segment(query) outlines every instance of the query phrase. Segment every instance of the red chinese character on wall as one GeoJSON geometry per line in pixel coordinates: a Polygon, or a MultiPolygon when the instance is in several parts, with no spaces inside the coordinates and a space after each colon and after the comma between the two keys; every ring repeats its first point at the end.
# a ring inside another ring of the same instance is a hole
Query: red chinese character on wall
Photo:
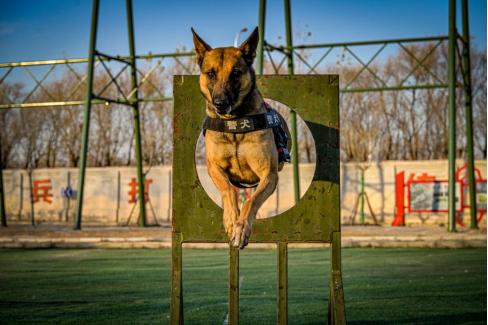
{"type": "Polygon", "coordinates": [[[34,180],[33,183],[33,187],[32,192],[33,200],[34,202],[38,202],[42,199],[43,201],[48,203],[51,204],[52,202],[52,198],[53,196],[51,192],[50,192],[52,188],[51,181],[50,179],[44,179],[40,180],[34,180]]]}
{"type": "MultiPolygon", "coordinates": [[[[132,178],[130,183],[128,183],[130,189],[128,192],[129,198],[128,203],[132,204],[137,202],[138,187],[138,183],[135,178],[132,178]]],[[[146,179],[144,184],[144,190],[145,202],[147,202],[149,198],[149,186],[152,182],[152,179],[146,179]]]]}

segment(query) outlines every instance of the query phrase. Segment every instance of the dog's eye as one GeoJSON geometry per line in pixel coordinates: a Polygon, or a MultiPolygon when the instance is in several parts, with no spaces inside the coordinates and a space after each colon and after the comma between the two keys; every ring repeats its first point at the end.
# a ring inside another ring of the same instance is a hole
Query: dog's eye
{"type": "Polygon", "coordinates": [[[214,79],[215,77],[215,72],[213,71],[210,71],[206,72],[207,77],[210,79],[214,79]]]}
{"type": "Polygon", "coordinates": [[[239,70],[233,70],[232,73],[233,76],[238,77],[240,76],[242,72],[239,70]]]}

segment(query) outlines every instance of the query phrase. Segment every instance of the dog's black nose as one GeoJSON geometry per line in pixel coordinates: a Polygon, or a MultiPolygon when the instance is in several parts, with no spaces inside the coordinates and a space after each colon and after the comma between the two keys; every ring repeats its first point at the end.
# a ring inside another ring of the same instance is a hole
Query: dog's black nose
{"type": "Polygon", "coordinates": [[[213,101],[213,105],[217,108],[218,111],[224,111],[228,108],[229,104],[229,102],[226,97],[222,96],[220,98],[220,96],[218,97],[214,97],[212,101],[213,101]]]}

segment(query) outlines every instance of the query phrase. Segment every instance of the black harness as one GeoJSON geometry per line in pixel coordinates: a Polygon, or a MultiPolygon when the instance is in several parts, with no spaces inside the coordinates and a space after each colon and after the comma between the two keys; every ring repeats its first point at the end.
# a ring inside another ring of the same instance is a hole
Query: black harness
{"type": "Polygon", "coordinates": [[[228,133],[245,133],[269,128],[280,127],[281,123],[280,118],[274,110],[265,113],[237,118],[224,120],[223,119],[213,118],[207,117],[204,122],[203,127],[204,130],[209,130],[228,133]]]}
{"type": "MultiPolygon", "coordinates": [[[[287,147],[288,137],[281,122],[280,117],[277,112],[268,105],[269,104],[264,103],[266,109],[266,113],[259,114],[224,120],[222,119],[207,117],[203,124],[203,131],[209,130],[227,133],[245,133],[272,128],[276,147],[278,152],[279,163],[292,161],[287,147]]],[[[230,180],[234,186],[242,188],[256,187],[257,184],[248,185],[230,180]]]]}

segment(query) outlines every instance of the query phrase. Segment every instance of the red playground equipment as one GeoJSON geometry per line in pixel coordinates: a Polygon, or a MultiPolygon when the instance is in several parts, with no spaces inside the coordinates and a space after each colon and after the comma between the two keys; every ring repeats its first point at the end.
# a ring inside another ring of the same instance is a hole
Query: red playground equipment
{"type": "MultiPolygon", "coordinates": [[[[396,197],[395,204],[395,216],[391,226],[405,226],[405,213],[435,212],[448,212],[447,204],[448,202],[448,180],[440,180],[431,175],[424,173],[415,177],[414,173],[409,174],[408,180],[405,180],[405,171],[400,171],[395,176],[396,197]],[[408,192],[405,197],[405,190],[408,192]]],[[[469,186],[467,174],[467,163],[456,170],[455,176],[456,182],[456,223],[464,228],[463,213],[464,209],[470,208],[468,199],[466,200],[469,186]]],[[[476,198],[478,216],[477,217],[477,224],[481,221],[487,210],[487,202],[486,185],[487,180],[482,178],[479,169],[475,168],[476,198]]]]}

